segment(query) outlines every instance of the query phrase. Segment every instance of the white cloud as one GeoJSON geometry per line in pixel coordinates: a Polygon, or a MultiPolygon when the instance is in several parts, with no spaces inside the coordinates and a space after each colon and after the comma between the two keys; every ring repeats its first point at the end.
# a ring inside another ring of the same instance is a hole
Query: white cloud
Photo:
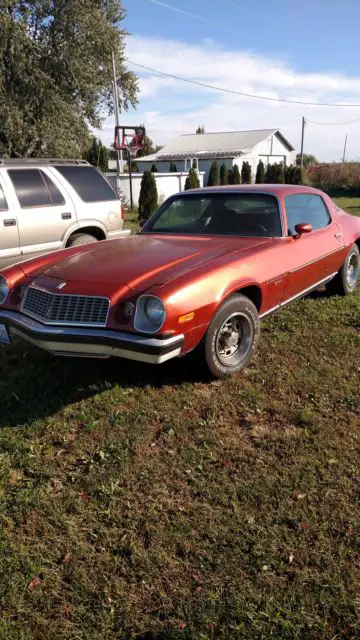
{"type": "MultiPolygon", "coordinates": [[[[128,42],[127,53],[129,58],[135,62],[173,74],[226,88],[259,95],[300,101],[360,104],[360,77],[317,72],[309,73],[299,72],[284,61],[259,55],[250,51],[234,51],[221,49],[209,40],[193,45],[177,41],[154,38],[132,37],[128,42]]],[[[319,106],[308,106],[262,101],[214,91],[184,83],[135,68],[140,77],[139,105],[136,113],[128,113],[121,116],[124,124],[145,122],[150,135],[158,144],[165,144],[177,131],[194,132],[198,124],[204,124],[207,131],[254,129],[278,127],[294,146],[299,149],[302,116],[317,122],[342,122],[360,118],[360,108],[331,108],[319,106]]],[[[348,133],[348,159],[360,159],[360,122],[352,125],[332,127],[315,127],[310,125],[306,128],[305,151],[316,155],[323,160],[337,160],[341,157],[345,133],[348,133]]],[[[107,144],[112,140],[113,126],[112,119],[106,119],[101,135],[107,144]]]]}

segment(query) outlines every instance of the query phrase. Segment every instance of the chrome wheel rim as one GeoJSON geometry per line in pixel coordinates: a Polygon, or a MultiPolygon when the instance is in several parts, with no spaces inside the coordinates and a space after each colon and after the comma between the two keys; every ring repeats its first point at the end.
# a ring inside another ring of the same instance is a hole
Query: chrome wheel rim
{"type": "Polygon", "coordinates": [[[222,365],[229,367],[233,367],[239,364],[246,356],[252,348],[253,340],[253,328],[250,320],[246,314],[239,312],[233,314],[224,320],[217,333],[215,345],[216,353],[218,359],[222,365]]]}
{"type": "Polygon", "coordinates": [[[350,289],[355,288],[359,275],[359,262],[357,254],[354,251],[349,258],[346,273],[346,281],[350,289]]]}

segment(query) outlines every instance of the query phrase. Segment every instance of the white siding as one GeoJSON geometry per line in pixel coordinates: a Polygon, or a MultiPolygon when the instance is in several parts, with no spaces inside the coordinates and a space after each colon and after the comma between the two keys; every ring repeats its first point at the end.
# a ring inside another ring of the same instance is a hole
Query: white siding
{"type": "MultiPolygon", "coordinates": [[[[184,190],[186,180],[188,173],[183,173],[154,173],[157,185],[159,204],[172,195],[184,190]]],[[[135,206],[138,206],[142,174],[138,173],[134,173],[132,176],[132,182],[133,198],[135,206]]],[[[125,197],[126,204],[129,204],[130,200],[130,193],[129,174],[120,174],[121,189],[125,197]]],[[[106,173],[107,178],[116,189],[116,173],[106,173]]],[[[204,173],[200,172],[199,176],[200,186],[204,186],[204,173]]]]}

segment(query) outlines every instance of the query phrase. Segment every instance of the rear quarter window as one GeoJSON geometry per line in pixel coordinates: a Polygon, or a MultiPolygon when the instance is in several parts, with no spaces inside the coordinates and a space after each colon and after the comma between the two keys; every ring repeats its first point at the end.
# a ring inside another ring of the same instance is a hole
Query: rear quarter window
{"type": "Polygon", "coordinates": [[[6,211],[8,208],[6,199],[1,184],[0,185],[0,211],[6,211]]]}
{"type": "Polygon", "coordinates": [[[55,167],[60,174],[64,177],[78,194],[82,201],[89,203],[97,202],[112,201],[119,199],[115,191],[105,178],[95,167],[83,166],[56,165],[55,167]]]}

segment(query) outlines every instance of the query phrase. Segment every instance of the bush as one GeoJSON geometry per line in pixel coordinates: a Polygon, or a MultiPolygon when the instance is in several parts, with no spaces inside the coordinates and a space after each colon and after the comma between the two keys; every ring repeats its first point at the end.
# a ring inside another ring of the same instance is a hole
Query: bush
{"type": "Polygon", "coordinates": [[[208,179],[207,186],[215,186],[219,184],[219,179],[218,166],[216,160],[214,160],[211,165],[211,166],[208,179]]]}
{"type": "Polygon", "coordinates": [[[248,161],[244,161],[242,165],[241,174],[241,180],[242,184],[250,184],[252,181],[252,172],[250,163],[248,161]]]}
{"type": "Polygon", "coordinates": [[[233,167],[232,172],[232,184],[236,185],[237,184],[241,184],[240,173],[239,168],[237,164],[236,163],[233,167]]]}
{"type": "Polygon", "coordinates": [[[220,185],[227,185],[228,183],[228,170],[225,164],[222,164],[220,168],[220,185]]]}
{"type": "Polygon", "coordinates": [[[309,181],[315,187],[325,191],[335,197],[338,196],[359,197],[360,193],[360,163],[353,162],[347,163],[327,163],[309,166],[306,170],[305,177],[305,182],[309,181]]]}
{"type": "Polygon", "coordinates": [[[151,172],[155,173],[153,172],[158,172],[158,170],[155,164],[152,164],[151,171],[151,172]]]}
{"type": "Polygon", "coordinates": [[[177,168],[176,164],[173,162],[171,162],[169,170],[169,172],[176,172],[178,171],[177,168]]]}
{"type": "Polygon", "coordinates": [[[271,184],[284,184],[285,182],[284,167],[283,163],[272,163],[274,164],[269,164],[266,170],[265,175],[265,182],[271,184]]]}
{"type": "Polygon", "coordinates": [[[140,225],[144,223],[156,209],[158,205],[158,198],[156,181],[153,173],[149,171],[145,171],[142,178],[139,199],[138,216],[140,225]]]}
{"type": "Polygon", "coordinates": [[[264,164],[262,160],[260,160],[257,167],[256,176],[256,183],[259,184],[263,184],[265,181],[265,169],[264,164]]]}
{"type": "Polygon", "coordinates": [[[200,187],[200,183],[198,175],[195,169],[191,168],[185,182],[185,190],[194,189],[194,188],[198,188],[200,187]]]}

